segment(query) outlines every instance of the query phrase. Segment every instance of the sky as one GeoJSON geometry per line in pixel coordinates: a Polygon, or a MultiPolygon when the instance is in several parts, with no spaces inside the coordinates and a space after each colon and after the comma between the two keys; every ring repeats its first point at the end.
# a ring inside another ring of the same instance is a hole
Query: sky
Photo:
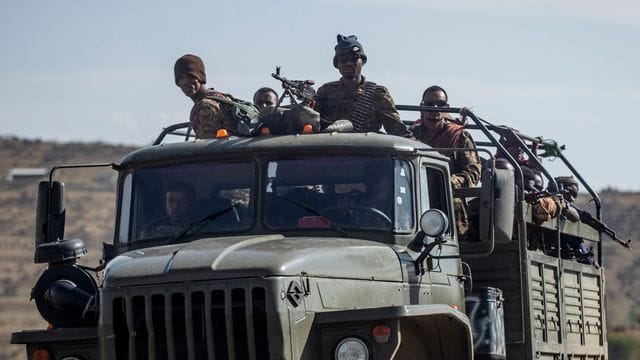
{"type": "MultiPolygon", "coordinates": [[[[566,146],[565,155],[596,190],[611,187],[619,190],[640,191],[640,167],[634,159],[639,140],[640,120],[634,111],[640,100],[640,2],[633,0],[520,0],[451,0],[447,1],[407,0],[191,1],[186,5],[173,1],[118,1],[97,2],[73,0],[39,1],[1,1],[0,7],[0,135],[59,141],[94,141],[138,145],[149,144],[165,125],[187,121],[191,103],[173,83],[173,62],[185,52],[202,56],[207,68],[207,85],[248,100],[256,89],[267,86],[279,89],[280,84],[270,77],[276,65],[282,66],[282,74],[291,79],[312,79],[320,84],[340,77],[332,63],[336,34],[357,34],[369,59],[362,72],[368,79],[388,87],[397,104],[417,105],[424,88],[437,83],[447,89],[451,106],[466,106],[486,120],[518,129],[525,134],[553,139],[566,146]]],[[[417,114],[401,113],[403,119],[415,119],[417,114]]]]}

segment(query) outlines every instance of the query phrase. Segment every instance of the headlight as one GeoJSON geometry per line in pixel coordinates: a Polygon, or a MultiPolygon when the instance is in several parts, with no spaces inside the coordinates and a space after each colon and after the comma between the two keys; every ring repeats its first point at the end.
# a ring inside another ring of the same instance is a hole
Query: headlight
{"type": "Polygon", "coordinates": [[[357,338],[344,338],[337,346],[335,352],[335,360],[369,360],[369,351],[367,345],[361,340],[357,338]]]}

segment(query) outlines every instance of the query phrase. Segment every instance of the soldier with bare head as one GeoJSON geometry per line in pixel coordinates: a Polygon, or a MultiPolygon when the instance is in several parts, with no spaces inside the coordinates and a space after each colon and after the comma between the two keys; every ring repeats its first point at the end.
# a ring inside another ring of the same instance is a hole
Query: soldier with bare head
{"type": "Polygon", "coordinates": [[[141,238],[146,238],[166,236],[171,236],[176,234],[189,224],[193,219],[192,207],[196,196],[195,189],[191,184],[183,182],[174,182],[169,185],[165,191],[164,201],[166,216],[155,219],[150,223],[145,226],[141,234],[141,238]]]}
{"type": "MultiPolygon", "coordinates": [[[[442,148],[463,148],[476,149],[475,143],[470,135],[459,122],[447,113],[440,112],[422,111],[420,121],[411,129],[417,139],[433,147],[442,148]]],[[[479,159],[475,151],[448,152],[444,155],[450,156],[451,183],[454,188],[475,186],[479,182],[481,167],[479,159]]],[[[449,107],[447,92],[441,87],[436,85],[427,88],[423,93],[421,105],[432,107],[449,107]]]]}
{"type": "Polygon", "coordinates": [[[275,107],[278,103],[278,95],[274,89],[268,87],[264,87],[257,90],[253,96],[253,103],[261,110],[268,107],[275,107]]]}
{"type": "Polygon", "coordinates": [[[389,92],[385,87],[366,80],[362,73],[362,69],[368,60],[360,43],[355,35],[345,36],[338,34],[333,64],[341,74],[340,80],[324,84],[317,91],[316,108],[322,119],[326,120],[324,127],[340,119],[349,119],[353,124],[353,132],[377,132],[384,126],[385,131],[390,134],[407,137],[412,137],[411,133],[401,121],[399,114],[395,109],[395,104],[389,92]]]}
{"type": "MultiPolygon", "coordinates": [[[[435,148],[466,148],[474,150],[476,147],[472,137],[459,122],[447,113],[442,112],[422,111],[421,117],[411,129],[417,139],[435,148]]],[[[450,158],[449,165],[451,176],[451,183],[453,188],[470,187],[476,186],[480,180],[481,164],[476,151],[442,151],[442,153],[450,158]]],[[[442,108],[449,107],[447,93],[442,87],[435,85],[427,88],[423,93],[421,104],[423,106],[442,108]]],[[[456,214],[456,225],[460,238],[464,240],[469,230],[469,224],[467,212],[467,205],[465,199],[454,198],[454,210],[456,214]]]]}

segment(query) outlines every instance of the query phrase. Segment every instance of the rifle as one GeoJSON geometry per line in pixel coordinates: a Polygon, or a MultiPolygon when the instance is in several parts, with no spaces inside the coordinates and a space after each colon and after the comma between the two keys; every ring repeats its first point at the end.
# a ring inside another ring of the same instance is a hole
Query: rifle
{"type": "MultiPolygon", "coordinates": [[[[595,218],[588,212],[577,208],[573,203],[569,203],[565,206],[569,206],[574,209],[575,209],[578,214],[580,222],[581,222],[591,227],[599,232],[604,233],[617,242],[622,246],[631,250],[630,242],[631,244],[631,238],[625,241],[618,238],[613,230],[601,221],[595,218]]],[[[525,201],[530,204],[533,204],[541,198],[549,196],[556,196],[563,195],[569,191],[568,189],[564,189],[557,192],[551,192],[544,190],[542,191],[532,192],[525,194],[525,201]]]]}
{"type": "Polygon", "coordinates": [[[535,203],[540,199],[544,197],[548,197],[563,196],[566,191],[568,190],[564,190],[556,192],[550,192],[546,190],[541,190],[543,191],[535,191],[526,193],[524,197],[525,197],[525,201],[530,204],[534,204],[535,203]]]}
{"type": "Polygon", "coordinates": [[[312,80],[290,80],[284,77],[280,76],[280,66],[276,66],[276,72],[271,74],[272,77],[280,81],[284,90],[283,94],[280,97],[276,106],[280,105],[285,96],[289,96],[291,104],[297,104],[295,97],[303,104],[312,108],[315,107],[315,95],[316,97],[315,89],[311,86],[316,83],[312,80]]]}
{"type": "Polygon", "coordinates": [[[587,225],[600,232],[604,233],[617,242],[622,246],[626,248],[631,249],[630,242],[631,244],[631,238],[625,241],[620,239],[616,236],[615,232],[605,224],[599,220],[595,218],[588,212],[575,207],[576,206],[571,205],[578,212],[581,222],[587,225]]]}

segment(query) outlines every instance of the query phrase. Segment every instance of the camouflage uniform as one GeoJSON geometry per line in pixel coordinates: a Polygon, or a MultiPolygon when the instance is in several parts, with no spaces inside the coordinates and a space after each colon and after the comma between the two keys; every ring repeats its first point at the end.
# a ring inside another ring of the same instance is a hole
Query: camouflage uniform
{"type": "MultiPolygon", "coordinates": [[[[323,85],[318,89],[316,99],[317,103],[315,109],[319,112],[322,119],[332,123],[337,120],[342,119],[350,119],[351,113],[357,101],[361,98],[364,93],[364,87],[365,81],[363,75],[363,79],[357,87],[351,87],[342,80],[327,83],[323,85]]],[[[386,133],[406,137],[412,137],[411,133],[401,121],[399,114],[395,109],[394,102],[388,90],[383,86],[377,85],[375,89],[374,96],[366,116],[365,121],[362,126],[361,132],[378,132],[383,125],[386,133]]],[[[325,121],[323,128],[328,125],[325,121]]]]}
{"type": "MultiPolygon", "coordinates": [[[[451,175],[450,179],[453,188],[470,187],[477,185],[480,179],[481,173],[481,164],[476,151],[460,152],[461,151],[453,152],[442,151],[441,153],[450,158],[449,165],[451,175]]],[[[417,139],[431,146],[441,148],[462,148],[475,149],[476,145],[471,136],[463,127],[446,119],[447,123],[446,127],[441,133],[433,135],[429,134],[421,124],[412,127],[411,130],[417,139]],[[441,136],[448,130],[458,135],[450,137],[445,139],[441,136]]],[[[467,205],[465,200],[460,198],[454,198],[454,211],[456,219],[456,225],[459,236],[462,240],[466,240],[467,233],[469,232],[469,221],[467,213],[467,205]]]]}
{"type": "Polygon", "coordinates": [[[139,239],[144,239],[158,237],[168,236],[172,236],[176,235],[183,230],[184,226],[177,226],[172,224],[171,219],[167,216],[161,218],[153,220],[149,225],[145,225],[140,235],[139,239]]]}
{"type": "Polygon", "coordinates": [[[212,89],[207,89],[204,94],[200,95],[194,99],[194,105],[190,114],[190,126],[194,129],[197,138],[215,138],[218,130],[222,128],[226,129],[231,135],[237,135],[238,122],[234,119],[228,108],[233,105],[222,103],[214,99],[208,98],[208,96],[213,96],[227,98],[224,94],[218,92],[212,89]]]}
{"type": "Polygon", "coordinates": [[[229,104],[221,103],[214,99],[208,97],[215,96],[220,98],[229,99],[227,95],[217,92],[213,88],[205,89],[203,87],[206,82],[206,75],[204,63],[200,57],[190,54],[186,54],[178,59],[174,66],[174,77],[176,85],[180,87],[180,82],[187,73],[199,84],[195,94],[184,92],[193,100],[194,104],[190,113],[190,125],[194,130],[197,138],[215,138],[218,130],[223,128],[233,135],[237,134],[238,125],[231,113],[229,104]]]}

